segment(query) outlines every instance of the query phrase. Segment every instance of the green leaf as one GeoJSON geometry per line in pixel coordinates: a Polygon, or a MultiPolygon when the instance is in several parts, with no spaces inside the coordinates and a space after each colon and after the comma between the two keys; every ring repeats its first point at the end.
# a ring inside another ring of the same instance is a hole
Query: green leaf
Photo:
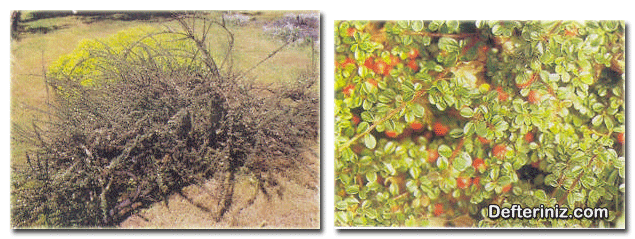
{"type": "Polygon", "coordinates": [[[474,115],[474,111],[470,108],[469,107],[465,107],[463,108],[462,108],[460,112],[461,116],[465,117],[466,118],[470,118],[474,115]]]}
{"type": "Polygon", "coordinates": [[[471,121],[466,123],[463,130],[465,135],[468,136],[472,135],[474,133],[475,129],[475,128],[474,124],[471,121]]]}
{"type": "Polygon", "coordinates": [[[455,165],[453,165],[455,169],[462,172],[463,171],[470,167],[472,164],[472,159],[470,155],[468,153],[464,152],[460,154],[460,156],[454,159],[453,164],[455,165]]]}
{"type": "Polygon", "coordinates": [[[346,188],[346,192],[349,194],[355,194],[359,193],[359,185],[351,185],[346,188]]]}
{"type": "Polygon", "coordinates": [[[416,103],[412,105],[412,111],[415,116],[416,117],[420,118],[424,116],[425,112],[425,108],[420,104],[416,103]]]}
{"type": "Polygon", "coordinates": [[[422,31],[424,27],[424,22],[421,20],[415,20],[410,22],[412,30],[416,32],[422,31]]]}
{"type": "Polygon", "coordinates": [[[592,120],[592,124],[595,126],[600,126],[598,125],[602,124],[603,116],[601,115],[596,115],[592,120]]]}
{"type": "Polygon", "coordinates": [[[364,137],[364,142],[366,147],[370,149],[374,149],[376,145],[376,141],[375,137],[371,134],[366,134],[364,137]]]}
{"type": "Polygon", "coordinates": [[[456,128],[454,129],[452,129],[449,133],[450,137],[455,138],[459,138],[463,137],[463,129],[458,128],[458,129],[456,128]]]}
{"type": "Polygon", "coordinates": [[[444,144],[443,144],[438,147],[438,151],[439,155],[443,156],[447,158],[449,158],[452,154],[452,149],[448,146],[444,144]]]}
{"type": "Polygon", "coordinates": [[[454,52],[458,51],[459,47],[458,43],[455,39],[447,37],[442,37],[439,41],[438,45],[439,49],[449,52],[454,52]]]}
{"type": "Polygon", "coordinates": [[[487,126],[486,122],[481,121],[476,124],[475,132],[479,135],[479,136],[484,137],[487,135],[487,126]]]}

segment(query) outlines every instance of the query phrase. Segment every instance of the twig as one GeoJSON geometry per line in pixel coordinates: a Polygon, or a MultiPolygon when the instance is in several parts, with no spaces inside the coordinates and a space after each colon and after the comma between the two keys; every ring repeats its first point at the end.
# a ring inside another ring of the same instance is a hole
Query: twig
{"type": "Polygon", "coordinates": [[[243,76],[250,72],[263,63],[267,60],[274,56],[276,54],[287,46],[294,41],[288,41],[283,45],[281,46],[277,49],[272,52],[266,57],[256,64],[249,69],[240,74],[242,76],[243,76]]]}
{"type": "MultiPolygon", "coordinates": [[[[337,151],[340,152],[344,149],[348,147],[354,142],[363,136],[369,133],[374,129],[380,124],[391,118],[396,114],[402,110],[408,103],[413,102],[426,93],[428,89],[423,89],[418,91],[410,101],[404,102],[398,107],[389,112],[386,116],[379,120],[374,122],[367,130],[355,136],[345,143],[338,148],[337,151]]],[[[446,69],[445,71],[439,74],[435,80],[436,82],[440,79],[449,71],[446,69]]]]}

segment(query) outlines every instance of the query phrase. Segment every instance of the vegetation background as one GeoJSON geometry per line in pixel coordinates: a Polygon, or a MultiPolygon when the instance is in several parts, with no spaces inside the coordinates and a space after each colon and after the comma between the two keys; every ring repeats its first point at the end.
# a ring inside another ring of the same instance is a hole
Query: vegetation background
{"type": "MultiPolygon", "coordinates": [[[[20,142],[20,128],[28,128],[32,121],[51,118],[38,109],[47,111],[49,101],[56,102],[55,92],[45,85],[41,75],[45,69],[50,81],[58,70],[60,56],[73,52],[71,58],[78,55],[77,45],[86,46],[93,39],[106,42],[115,48],[129,37],[142,29],[155,28],[179,29],[177,22],[172,19],[174,15],[169,12],[138,11],[134,12],[80,12],[73,14],[69,11],[21,11],[21,22],[11,46],[12,113],[11,121],[14,126],[12,136],[19,140],[12,142],[12,178],[18,183],[23,176],[19,169],[26,167],[24,155],[37,148],[20,142]]],[[[319,226],[319,155],[317,141],[310,141],[313,152],[292,158],[296,160],[310,159],[309,174],[296,177],[295,182],[276,179],[271,184],[280,186],[278,193],[281,197],[270,197],[262,186],[246,171],[236,176],[233,189],[234,207],[225,213],[225,209],[217,208],[217,200],[225,195],[216,194],[217,188],[226,188],[221,180],[214,179],[194,187],[186,186],[180,194],[166,197],[166,205],[156,204],[118,225],[125,228],[252,228],[256,227],[273,228],[315,228],[319,226]],[[216,220],[214,215],[217,210],[226,216],[216,220]],[[256,187],[260,187],[264,193],[261,198],[256,187]]],[[[313,36],[319,36],[319,15],[314,11],[214,11],[200,14],[216,20],[224,13],[228,28],[233,35],[232,57],[224,70],[244,72],[246,79],[254,79],[253,84],[259,87],[254,98],[271,99],[284,99],[268,85],[280,85],[280,89],[290,90],[303,75],[311,75],[310,81],[314,87],[309,89],[314,99],[319,96],[318,70],[319,54],[318,39],[305,38],[293,43],[275,31],[281,26],[287,27],[291,22],[278,23],[283,19],[290,21],[302,20],[310,23],[313,29],[308,32],[313,36]]],[[[69,219],[60,220],[61,224],[49,224],[48,217],[36,216],[37,220],[33,225],[17,211],[13,216],[17,227],[65,226],[73,218],[81,220],[84,210],[76,211],[69,219]]],[[[224,43],[227,37],[221,28],[211,28],[209,35],[210,53],[214,59],[223,59],[227,47],[224,43]]],[[[275,122],[285,122],[290,119],[309,119],[315,124],[310,127],[311,132],[317,133],[318,116],[306,118],[300,113],[287,117],[277,113],[275,122]]],[[[14,210],[22,205],[38,205],[22,199],[22,192],[14,191],[14,210]]],[[[240,111],[240,105],[233,105],[242,116],[268,108],[261,107],[240,111]]],[[[275,126],[269,123],[266,127],[290,130],[295,124],[275,126]]],[[[294,168],[284,172],[285,176],[294,175],[305,168],[294,168]]],[[[319,102],[316,98],[310,108],[311,112],[319,112],[319,102]]],[[[63,99],[66,93],[74,94],[69,87],[61,91],[63,99]]],[[[241,95],[249,93],[229,95],[229,99],[241,99],[241,95]]],[[[277,150],[271,141],[266,147],[268,151],[277,150]]],[[[70,210],[52,206],[53,210],[66,212],[70,210]]],[[[263,120],[272,113],[255,116],[263,120]]],[[[84,69],[71,64],[67,69],[84,69]]],[[[153,87],[143,84],[144,92],[153,87]]],[[[267,103],[262,106],[274,106],[280,103],[267,103]]],[[[131,95],[125,92],[123,96],[135,97],[136,92],[131,95]]],[[[15,186],[19,190],[32,186],[15,186]]],[[[226,87],[222,90],[229,93],[232,88],[226,87]]],[[[177,98],[187,99],[187,93],[177,98]]],[[[154,173],[140,173],[145,177],[154,173]]],[[[25,213],[30,217],[39,213],[25,213]]],[[[237,78],[230,83],[239,84],[237,78]]],[[[205,108],[199,108],[196,112],[203,112],[205,108]]],[[[266,162],[276,162],[275,157],[266,162]]],[[[222,168],[208,167],[215,171],[222,168]]],[[[62,149],[73,147],[67,144],[62,149]]],[[[91,224],[80,223],[80,227],[91,224]]],[[[202,101],[210,102],[209,98],[202,101]]],[[[155,111],[145,111],[150,114],[155,111]]]]}
{"type": "MultiPolygon", "coordinates": [[[[323,168],[322,178],[326,182],[333,178],[333,162],[327,159],[333,158],[333,93],[333,62],[334,57],[332,32],[334,20],[352,19],[454,19],[463,20],[486,19],[615,19],[626,20],[627,28],[627,71],[633,69],[632,52],[632,25],[635,20],[629,0],[613,0],[582,2],[574,2],[543,0],[511,2],[502,0],[490,1],[457,0],[453,1],[385,1],[378,2],[342,1],[223,1],[211,3],[197,0],[172,2],[153,2],[149,7],[145,1],[133,4],[128,1],[112,0],[105,6],[97,2],[82,1],[80,5],[75,2],[55,2],[11,1],[3,6],[6,21],[10,9],[95,9],[99,8],[114,9],[245,9],[318,9],[322,12],[323,31],[326,35],[322,36],[324,75],[322,87],[323,113],[322,141],[325,146],[322,150],[323,168]]],[[[0,109],[4,114],[0,121],[1,151],[6,167],[0,189],[4,194],[3,201],[6,206],[1,208],[3,236],[26,238],[38,238],[51,235],[61,238],[93,237],[110,238],[114,236],[125,238],[153,237],[164,238],[183,236],[190,238],[234,238],[238,236],[245,238],[331,238],[335,237],[354,238],[420,238],[424,237],[463,238],[508,238],[512,237],[571,238],[595,238],[599,236],[609,236],[619,238],[633,238],[633,205],[627,205],[627,231],[567,230],[443,230],[397,230],[355,230],[339,231],[333,227],[334,213],[332,209],[334,187],[333,183],[323,183],[322,204],[326,206],[322,213],[322,230],[318,231],[164,231],[107,231],[103,232],[87,231],[72,231],[14,232],[9,227],[9,161],[10,156],[9,145],[9,94],[9,24],[4,24],[5,48],[1,49],[5,57],[4,71],[6,75],[0,101],[0,109]]],[[[633,165],[627,157],[627,200],[632,200],[632,175],[633,165]]],[[[633,84],[627,83],[627,92],[633,92],[633,84]]],[[[631,102],[627,103],[628,112],[632,111],[631,102]]],[[[629,140],[626,145],[631,148],[635,145],[629,140]]],[[[631,130],[627,127],[627,139],[631,130]]],[[[627,125],[632,124],[629,116],[627,125]]],[[[627,79],[633,75],[627,72],[627,79]]],[[[627,95],[627,100],[633,99],[627,95]]]]}

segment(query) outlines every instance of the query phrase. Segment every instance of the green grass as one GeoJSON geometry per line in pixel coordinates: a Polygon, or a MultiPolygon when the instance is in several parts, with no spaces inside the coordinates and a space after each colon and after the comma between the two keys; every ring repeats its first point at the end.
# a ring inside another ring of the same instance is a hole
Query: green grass
{"type": "MultiPolygon", "coordinates": [[[[87,24],[80,17],[74,16],[43,19],[26,23],[26,28],[59,28],[44,34],[38,33],[21,35],[21,40],[11,42],[11,123],[23,127],[28,127],[35,120],[46,116],[30,108],[46,109],[47,89],[41,76],[44,68],[62,55],[70,53],[83,38],[103,38],[123,30],[143,24],[158,27],[162,27],[164,23],[174,29],[180,29],[175,22],[133,21],[104,20],[87,24]]],[[[311,46],[289,46],[251,72],[249,76],[259,82],[268,83],[293,81],[301,72],[310,67],[311,59],[311,46]]],[[[242,27],[232,27],[228,28],[234,33],[235,42],[233,54],[234,60],[233,71],[240,71],[250,68],[284,43],[263,34],[261,25],[249,25],[242,27]]],[[[212,52],[217,59],[221,59],[227,47],[226,38],[221,28],[215,28],[210,34],[212,52]]],[[[32,146],[12,140],[11,145],[11,166],[20,166],[25,164],[25,153],[32,146]]],[[[254,15],[259,20],[271,20],[283,16],[286,12],[278,11],[270,11],[254,15]]],[[[319,51],[314,55],[319,58],[319,51]]]]}

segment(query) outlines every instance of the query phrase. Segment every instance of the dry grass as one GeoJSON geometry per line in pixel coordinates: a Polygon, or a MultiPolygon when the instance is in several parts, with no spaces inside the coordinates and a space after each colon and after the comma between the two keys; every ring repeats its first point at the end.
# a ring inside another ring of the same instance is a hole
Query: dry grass
{"type": "MultiPolygon", "coordinates": [[[[319,229],[320,222],[319,178],[309,175],[304,182],[282,180],[282,177],[278,177],[280,184],[276,186],[267,186],[269,196],[262,193],[254,193],[257,189],[248,175],[237,175],[232,209],[226,213],[224,217],[217,221],[213,212],[218,209],[218,205],[221,195],[215,193],[222,183],[220,179],[215,178],[209,180],[202,186],[192,185],[183,189],[181,194],[175,194],[170,197],[167,203],[156,203],[150,207],[129,218],[120,225],[121,228],[150,229],[155,228],[168,229],[173,228],[206,229],[258,228],[275,229],[293,228],[298,229],[319,229]],[[282,193],[278,196],[278,189],[282,193]]],[[[311,163],[310,168],[319,173],[319,158],[313,155],[319,153],[319,146],[315,145],[312,151],[305,154],[311,163]]]]}

